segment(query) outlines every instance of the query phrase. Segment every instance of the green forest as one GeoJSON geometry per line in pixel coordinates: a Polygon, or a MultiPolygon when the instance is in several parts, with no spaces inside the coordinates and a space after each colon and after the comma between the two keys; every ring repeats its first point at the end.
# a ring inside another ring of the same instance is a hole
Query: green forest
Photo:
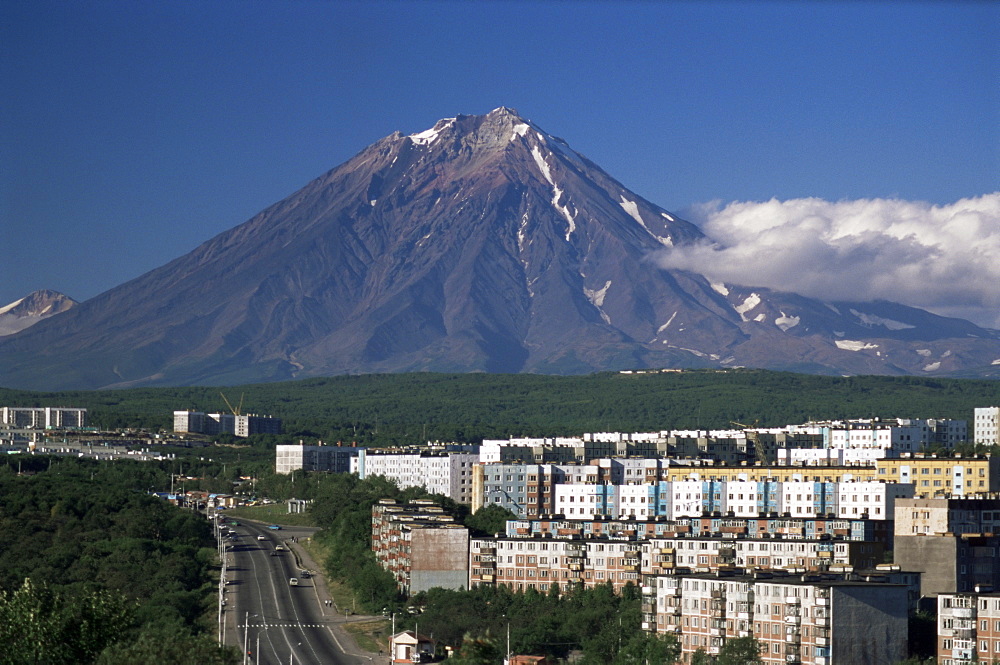
{"type": "Polygon", "coordinates": [[[217,555],[210,527],[202,515],[182,510],[146,493],[147,488],[163,484],[169,473],[158,465],[129,461],[102,463],[82,459],[20,456],[0,461],[0,625],[0,665],[65,664],[131,665],[136,663],[225,665],[238,662],[239,652],[219,647],[214,638],[215,615],[213,574],[217,569],[217,555]]]}
{"type": "Polygon", "coordinates": [[[1000,404],[1000,381],[876,376],[828,377],[756,370],[693,370],[681,372],[632,374],[604,373],[582,376],[411,373],[407,374],[343,376],[230,387],[139,388],[124,390],[42,393],[0,389],[0,404],[11,406],[75,406],[88,408],[91,424],[105,429],[130,428],[171,431],[173,410],[229,411],[223,396],[245,413],[259,413],[284,419],[284,437],[259,436],[264,445],[291,438],[381,446],[439,441],[479,442],[484,438],[579,435],[584,432],[727,428],[734,422],[774,426],[820,419],[880,417],[971,419],[974,407],[1000,404]]]}

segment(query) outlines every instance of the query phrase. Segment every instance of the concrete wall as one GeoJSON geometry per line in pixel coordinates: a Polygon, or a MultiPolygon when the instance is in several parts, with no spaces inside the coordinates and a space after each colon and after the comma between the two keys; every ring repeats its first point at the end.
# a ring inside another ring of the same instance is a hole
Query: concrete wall
{"type": "Polygon", "coordinates": [[[954,593],[957,589],[957,553],[958,539],[951,537],[921,536],[909,536],[897,535],[894,541],[894,563],[899,565],[903,570],[921,572],[921,596],[930,596],[942,593],[954,593]]]}
{"type": "Polygon", "coordinates": [[[467,528],[417,528],[411,532],[411,564],[409,593],[413,594],[435,587],[454,589],[466,588],[468,583],[469,537],[467,528]]]}
{"type": "Polygon", "coordinates": [[[887,585],[883,586],[834,586],[831,590],[831,663],[849,663],[853,665],[892,665],[908,657],[907,588],[902,586],[887,585]]]}

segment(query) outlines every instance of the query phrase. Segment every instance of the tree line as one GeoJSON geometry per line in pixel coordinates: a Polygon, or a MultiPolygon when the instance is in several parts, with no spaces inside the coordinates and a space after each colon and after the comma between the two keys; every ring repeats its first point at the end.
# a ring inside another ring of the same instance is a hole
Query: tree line
{"type": "Polygon", "coordinates": [[[272,415],[284,419],[284,437],[260,436],[264,446],[297,438],[379,446],[420,443],[429,440],[476,442],[488,437],[577,435],[590,431],[636,431],[728,428],[732,422],[776,426],[816,419],[880,417],[971,419],[973,407],[1000,404],[1000,382],[987,380],[870,376],[834,377],[745,369],[638,374],[604,373],[580,376],[424,373],[346,376],[231,387],[180,387],[95,391],[31,392],[0,389],[0,404],[12,406],[79,406],[88,408],[91,422],[106,428],[139,427],[170,431],[175,408],[228,412],[222,391],[235,403],[242,397],[243,411],[272,415]]]}

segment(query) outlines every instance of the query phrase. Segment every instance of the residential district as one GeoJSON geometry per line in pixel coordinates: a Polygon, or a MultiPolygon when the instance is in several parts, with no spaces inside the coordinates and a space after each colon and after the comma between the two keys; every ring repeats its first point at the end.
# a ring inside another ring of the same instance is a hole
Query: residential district
{"type": "MultiPolygon", "coordinates": [[[[763,662],[810,665],[894,663],[908,658],[908,618],[921,609],[937,615],[937,661],[942,665],[1000,661],[1000,457],[987,454],[962,456],[953,451],[959,444],[1000,445],[1000,407],[975,408],[971,437],[966,421],[934,419],[878,419],[814,422],[777,428],[742,427],[733,430],[587,433],[579,437],[485,440],[479,445],[449,444],[386,450],[339,445],[277,445],[276,472],[303,470],[387,477],[403,487],[420,486],[478,510],[495,504],[515,513],[503,533],[475,538],[437,503],[423,499],[403,505],[384,498],[372,510],[372,550],[406,595],[438,587],[457,589],[502,584],[518,590],[608,584],[619,590],[632,583],[642,591],[643,630],[675,636],[687,661],[698,651],[717,655],[727,639],[751,636],[758,641],[763,662]]],[[[84,427],[86,410],[2,409],[0,416],[8,429],[67,417],[84,427]]],[[[222,417],[175,411],[175,432],[221,431],[222,417]]],[[[394,662],[417,662],[434,644],[415,634],[394,643],[394,662]]],[[[251,425],[249,420],[238,436],[254,431],[280,431],[280,421],[251,425]]]]}

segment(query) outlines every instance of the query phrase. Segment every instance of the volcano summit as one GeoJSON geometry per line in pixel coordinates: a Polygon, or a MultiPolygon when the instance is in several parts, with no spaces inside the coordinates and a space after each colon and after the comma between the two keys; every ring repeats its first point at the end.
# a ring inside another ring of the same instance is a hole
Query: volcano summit
{"type": "Polygon", "coordinates": [[[1000,355],[1000,332],[892,303],[829,303],[753,287],[713,284],[696,272],[659,269],[650,257],[679,245],[706,240],[697,227],[636,195],[568,145],[505,107],[484,115],[449,118],[418,134],[391,134],[244,223],[208,241],[183,257],[0,341],[0,385],[46,390],[157,385],[220,384],[281,380],[342,373],[433,371],[576,373],[625,368],[750,366],[818,373],[942,374],[987,372],[1000,355]]]}

